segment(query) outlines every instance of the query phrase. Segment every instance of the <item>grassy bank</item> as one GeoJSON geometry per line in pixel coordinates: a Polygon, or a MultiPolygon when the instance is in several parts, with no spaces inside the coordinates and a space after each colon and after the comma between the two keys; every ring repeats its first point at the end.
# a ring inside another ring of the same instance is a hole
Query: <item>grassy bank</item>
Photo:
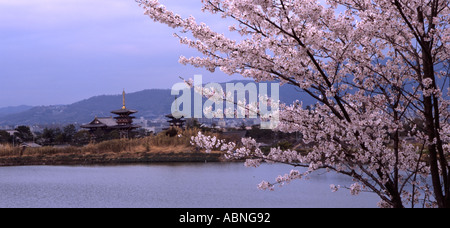
{"type": "Polygon", "coordinates": [[[221,160],[221,153],[215,153],[207,154],[196,150],[190,143],[191,136],[196,135],[199,129],[191,129],[180,132],[179,136],[173,137],[166,136],[163,132],[157,136],[153,136],[137,139],[123,139],[107,141],[88,145],[81,147],[76,147],[72,146],[61,148],[49,147],[31,148],[13,147],[10,145],[0,145],[0,166],[37,165],[77,165],[100,164],[142,163],[153,162],[201,162],[208,161],[212,162],[221,160]]]}

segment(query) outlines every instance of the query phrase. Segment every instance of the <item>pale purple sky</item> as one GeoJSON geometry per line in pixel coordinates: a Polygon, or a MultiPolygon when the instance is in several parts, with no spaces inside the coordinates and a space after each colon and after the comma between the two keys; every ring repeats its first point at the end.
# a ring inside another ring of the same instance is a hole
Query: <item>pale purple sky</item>
{"type": "MultiPolygon", "coordinates": [[[[178,64],[179,55],[184,55],[188,57],[199,55],[196,51],[180,44],[171,34],[178,31],[156,23],[143,14],[143,9],[133,0],[0,0],[0,107],[22,105],[43,105],[68,104],[97,95],[112,94],[120,94],[124,88],[128,92],[134,92],[146,89],[159,88],[171,88],[173,84],[180,82],[179,77],[191,78],[196,74],[202,74],[205,82],[220,82],[243,78],[239,76],[230,77],[220,72],[212,74],[204,70],[178,64]]],[[[219,17],[201,13],[201,0],[160,0],[169,8],[185,17],[193,15],[200,21],[207,21],[209,25],[217,30],[226,31],[229,25],[219,17]]]]}

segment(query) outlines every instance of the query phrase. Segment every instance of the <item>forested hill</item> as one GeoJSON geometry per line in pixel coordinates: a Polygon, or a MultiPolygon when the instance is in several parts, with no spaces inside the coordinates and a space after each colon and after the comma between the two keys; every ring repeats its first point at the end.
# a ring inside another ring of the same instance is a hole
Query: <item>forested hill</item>
{"type": "MultiPolygon", "coordinates": [[[[122,94],[116,95],[105,95],[97,96],[68,105],[41,106],[33,107],[22,107],[22,109],[2,108],[5,114],[0,116],[0,126],[5,125],[24,125],[47,124],[87,123],[97,116],[100,117],[107,117],[112,116],[111,111],[122,108],[122,94]]],[[[170,114],[171,106],[174,100],[170,89],[150,89],[132,93],[126,94],[126,106],[130,109],[138,110],[137,117],[143,117],[150,119],[170,114]]],[[[280,88],[280,100],[285,103],[291,103],[296,100],[304,100],[306,104],[312,103],[308,99],[306,93],[300,93],[294,86],[285,85],[280,88]]],[[[232,81],[232,83],[242,82],[244,85],[252,81],[232,81]]],[[[225,90],[225,85],[222,86],[225,90]]]]}

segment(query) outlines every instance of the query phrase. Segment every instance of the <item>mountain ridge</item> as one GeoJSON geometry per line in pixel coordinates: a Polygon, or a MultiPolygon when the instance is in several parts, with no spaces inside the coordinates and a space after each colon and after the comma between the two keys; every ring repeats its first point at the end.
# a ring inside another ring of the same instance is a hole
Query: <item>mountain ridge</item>
{"type": "MultiPolygon", "coordinates": [[[[11,112],[4,115],[0,112],[0,126],[11,125],[37,125],[60,124],[70,124],[68,123],[82,124],[90,122],[96,117],[107,117],[112,116],[111,111],[122,108],[122,94],[115,95],[100,95],[91,97],[71,104],[65,105],[35,106],[36,107],[24,106],[22,111],[18,108],[16,112],[9,110],[11,112]]],[[[176,96],[171,96],[171,89],[148,89],[137,92],[126,94],[126,104],[127,108],[138,110],[136,117],[143,117],[147,119],[158,118],[170,113],[171,106],[176,96]]],[[[280,100],[285,103],[291,103],[299,98],[299,93],[294,86],[289,85],[280,86],[280,100]]],[[[247,80],[235,80],[230,82],[220,83],[225,89],[225,83],[241,83],[245,84],[255,82],[247,80]]],[[[0,111],[8,107],[4,108],[0,108],[0,111]]]]}
{"type": "Polygon", "coordinates": [[[24,105],[20,105],[18,106],[14,106],[0,107],[0,116],[5,116],[11,114],[13,114],[25,111],[30,109],[34,107],[32,106],[24,105]]]}

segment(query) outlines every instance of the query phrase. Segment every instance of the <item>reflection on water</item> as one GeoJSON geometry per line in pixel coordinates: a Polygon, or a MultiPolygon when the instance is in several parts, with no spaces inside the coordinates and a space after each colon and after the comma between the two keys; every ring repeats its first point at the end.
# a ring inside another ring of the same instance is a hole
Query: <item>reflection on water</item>
{"type": "Polygon", "coordinates": [[[242,163],[182,163],[180,164],[158,164],[123,166],[91,166],[87,167],[53,166],[6,167],[0,168],[0,207],[98,207],[103,208],[108,207],[183,208],[277,208],[346,207],[375,207],[379,200],[376,195],[366,193],[359,196],[351,196],[347,190],[341,190],[336,193],[332,193],[329,187],[330,183],[349,187],[352,183],[350,178],[330,173],[311,175],[309,180],[298,180],[273,192],[257,190],[257,185],[263,180],[272,181],[280,174],[288,173],[293,168],[283,165],[264,165],[259,168],[245,168],[242,163]]]}

